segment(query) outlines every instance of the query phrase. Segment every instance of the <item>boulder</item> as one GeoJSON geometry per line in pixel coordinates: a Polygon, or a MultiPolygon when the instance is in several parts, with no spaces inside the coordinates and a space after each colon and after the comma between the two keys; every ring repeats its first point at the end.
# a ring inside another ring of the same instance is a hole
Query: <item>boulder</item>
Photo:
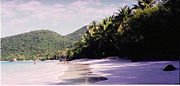
{"type": "Polygon", "coordinates": [[[100,81],[108,80],[108,78],[100,76],[101,77],[90,77],[88,78],[88,82],[93,83],[100,81]]]}
{"type": "Polygon", "coordinates": [[[177,69],[172,65],[168,65],[162,70],[167,71],[172,71],[177,69]]]}

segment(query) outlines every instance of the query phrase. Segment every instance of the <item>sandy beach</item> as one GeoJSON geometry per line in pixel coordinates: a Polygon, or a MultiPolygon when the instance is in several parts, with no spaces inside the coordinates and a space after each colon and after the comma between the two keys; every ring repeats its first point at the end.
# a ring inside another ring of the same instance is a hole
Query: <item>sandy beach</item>
{"type": "MultiPolygon", "coordinates": [[[[78,59],[76,60],[70,61],[66,64],[63,62],[56,61],[52,62],[42,63],[38,63],[34,66],[33,63],[26,64],[28,68],[27,68],[22,71],[20,69],[22,68],[20,68],[15,71],[7,71],[8,73],[8,77],[7,74],[2,73],[2,85],[110,85],[135,84],[179,84],[179,61],[151,61],[133,62],[129,61],[131,60],[117,59],[78,59]],[[166,65],[170,64],[174,65],[177,69],[173,71],[163,71],[163,69],[166,65]]],[[[19,65],[19,67],[21,66],[23,65],[19,65]]]]}
{"type": "Polygon", "coordinates": [[[69,65],[67,72],[66,70],[65,72],[62,77],[61,75],[60,78],[62,80],[59,84],[58,82],[58,85],[82,85],[86,84],[86,85],[100,81],[107,80],[107,78],[102,76],[98,74],[93,74],[91,71],[92,67],[91,69],[89,64],[75,62],[71,62],[67,65],[69,65]]]}
{"type": "Polygon", "coordinates": [[[110,84],[112,85],[131,84],[178,84],[179,82],[179,61],[153,61],[133,62],[129,61],[131,60],[115,59],[80,59],[72,61],[68,64],[69,66],[69,70],[66,71],[62,77],[61,75],[62,82],[57,84],[64,85],[75,85],[80,84],[99,85],[106,85],[110,84]],[[163,71],[163,68],[168,65],[169,64],[170,64],[174,65],[177,69],[173,71],[163,71]]]}

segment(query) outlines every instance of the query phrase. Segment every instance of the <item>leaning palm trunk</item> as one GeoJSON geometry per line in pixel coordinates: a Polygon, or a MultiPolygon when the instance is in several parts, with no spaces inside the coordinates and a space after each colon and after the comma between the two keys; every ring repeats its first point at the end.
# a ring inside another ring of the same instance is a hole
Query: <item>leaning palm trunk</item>
{"type": "Polygon", "coordinates": [[[118,51],[122,51],[116,44],[115,45],[111,39],[109,41],[118,51]]]}

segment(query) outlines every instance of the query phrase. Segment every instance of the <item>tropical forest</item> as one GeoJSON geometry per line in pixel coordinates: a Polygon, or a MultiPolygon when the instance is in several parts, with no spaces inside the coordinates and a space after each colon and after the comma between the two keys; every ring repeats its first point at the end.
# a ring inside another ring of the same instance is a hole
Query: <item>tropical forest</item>
{"type": "Polygon", "coordinates": [[[15,58],[19,60],[28,60],[38,58],[42,60],[66,58],[68,60],[83,58],[98,58],[96,59],[104,58],[110,56],[117,56],[120,58],[125,58],[135,60],[175,60],[179,59],[180,53],[180,26],[179,22],[180,14],[180,0],[137,0],[137,4],[133,5],[132,7],[126,6],[122,8],[117,8],[117,10],[114,14],[99,21],[93,21],[88,25],[83,27],[77,31],[73,33],[63,36],[58,34],[58,33],[47,30],[42,30],[34,31],[13,36],[1,38],[1,60],[12,60],[15,58]]]}

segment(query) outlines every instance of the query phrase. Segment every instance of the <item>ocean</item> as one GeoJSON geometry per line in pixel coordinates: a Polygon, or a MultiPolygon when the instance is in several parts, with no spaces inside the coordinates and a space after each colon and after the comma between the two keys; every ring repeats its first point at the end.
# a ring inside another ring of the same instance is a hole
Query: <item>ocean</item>
{"type": "Polygon", "coordinates": [[[2,85],[35,85],[54,85],[61,81],[60,80],[61,77],[68,68],[67,65],[63,64],[56,60],[57,61],[37,61],[37,62],[35,65],[33,61],[29,61],[11,62],[1,62],[1,81],[2,85]]]}
{"type": "MultiPolygon", "coordinates": [[[[78,59],[80,60],[75,60],[70,62],[67,64],[60,63],[59,61],[38,61],[35,65],[33,61],[11,62],[1,62],[1,73],[2,85],[55,85],[84,84],[84,80],[88,79],[86,78],[78,78],[81,77],[87,77],[85,74],[87,74],[91,71],[92,77],[98,77],[100,76],[108,78],[106,79],[108,80],[100,81],[92,84],[95,85],[108,85],[129,84],[179,84],[179,61],[148,61],[136,62],[132,62],[129,60],[120,60],[100,59],[96,59],[92,60],[88,59],[78,59]],[[177,70],[169,71],[163,71],[164,68],[171,63],[176,69],[177,70]],[[89,64],[90,71],[89,69],[88,71],[80,65],[78,64],[89,64]],[[80,69],[77,67],[81,67],[80,69]]],[[[88,77],[91,77],[90,74],[88,77]]]]}

